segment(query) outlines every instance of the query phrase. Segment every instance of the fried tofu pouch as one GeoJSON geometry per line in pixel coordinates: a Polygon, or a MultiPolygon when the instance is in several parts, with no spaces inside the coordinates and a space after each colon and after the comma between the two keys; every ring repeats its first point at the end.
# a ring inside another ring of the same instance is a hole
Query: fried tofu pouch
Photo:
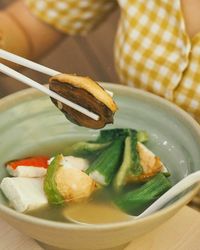
{"type": "Polygon", "coordinates": [[[159,158],[142,143],[142,141],[138,141],[138,132],[133,130],[128,130],[128,135],[125,140],[125,144],[124,151],[123,160],[115,177],[114,184],[114,189],[120,191],[126,184],[142,183],[147,181],[157,174],[164,171],[166,175],[169,175],[168,171],[164,165],[159,158]]]}
{"type": "Polygon", "coordinates": [[[53,77],[49,79],[49,88],[53,91],[65,98],[77,104],[98,115],[99,115],[99,120],[96,121],[66,105],[59,102],[51,97],[52,102],[63,112],[67,119],[76,124],[82,126],[89,128],[98,129],[103,128],[107,124],[113,123],[113,116],[117,110],[117,106],[110,95],[102,88],[99,84],[88,77],[83,77],[74,75],[66,74],[60,74],[53,77]]]}
{"type": "Polygon", "coordinates": [[[67,167],[63,166],[64,159],[63,155],[57,155],[51,163],[47,170],[47,174],[44,181],[44,190],[50,204],[56,204],[54,205],[62,204],[66,202],[79,202],[90,197],[90,196],[96,188],[96,184],[92,178],[78,168],[71,167],[67,167]]]}

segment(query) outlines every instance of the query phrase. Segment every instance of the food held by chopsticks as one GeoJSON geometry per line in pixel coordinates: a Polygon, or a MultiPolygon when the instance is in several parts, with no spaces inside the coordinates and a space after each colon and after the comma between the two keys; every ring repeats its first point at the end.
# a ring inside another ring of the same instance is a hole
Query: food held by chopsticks
{"type": "Polygon", "coordinates": [[[50,89],[47,88],[39,83],[24,75],[1,63],[0,64],[0,72],[1,72],[29,86],[33,87],[46,94],[50,96],[55,105],[63,112],[68,119],[78,125],[96,129],[104,127],[106,124],[113,123],[113,116],[117,109],[117,107],[113,100],[108,91],[104,90],[100,85],[88,77],[81,77],[74,75],[67,74],[63,74],[59,72],[14,54],[4,50],[0,49],[0,58],[7,60],[53,77],[49,80],[50,89]]]}
{"type": "Polygon", "coordinates": [[[117,106],[110,95],[102,88],[99,84],[88,77],[83,77],[74,75],[66,74],[60,74],[50,78],[49,85],[50,90],[54,91],[61,96],[77,104],[98,115],[100,119],[95,120],[85,115],[58,101],[53,98],[51,98],[53,102],[65,115],[70,121],[80,126],[96,129],[103,128],[106,124],[113,123],[113,117],[117,109],[117,106]]]}

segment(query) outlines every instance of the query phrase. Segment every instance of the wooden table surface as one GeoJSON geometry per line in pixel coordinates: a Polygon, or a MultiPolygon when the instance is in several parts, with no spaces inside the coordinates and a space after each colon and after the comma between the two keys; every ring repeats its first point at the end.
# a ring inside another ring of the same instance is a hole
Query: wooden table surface
{"type": "Polygon", "coordinates": [[[180,212],[164,224],[150,233],[132,242],[125,250],[200,250],[200,213],[188,207],[184,207],[180,212]]]}
{"type": "MultiPolygon", "coordinates": [[[[137,239],[131,242],[124,250],[200,250],[200,214],[196,211],[189,207],[185,207],[180,210],[181,211],[165,223],[148,234],[137,239]]],[[[0,220],[0,249],[3,250],[57,250],[53,247],[44,247],[44,245],[40,245],[35,241],[17,231],[10,226],[4,221],[0,220]]]]}

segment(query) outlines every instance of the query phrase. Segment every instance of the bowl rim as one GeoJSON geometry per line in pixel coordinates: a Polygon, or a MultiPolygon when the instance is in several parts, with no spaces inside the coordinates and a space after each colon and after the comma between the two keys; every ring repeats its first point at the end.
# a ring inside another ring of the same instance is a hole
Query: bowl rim
{"type": "MultiPolygon", "coordinates": [[[[18,212],[0,203],[0,214],[4,213],[9,216],[24,222],[47,227],[50,228],[54,228],[72,230],[84,230],[90,231],[94,230],[96,231],[117,229],[131,226],[131,227],[139,222],[144,222],[148,220],[153,220],[163,216],[182,206],[188,202],[199,191],[200,185],[196,184],[193,188],[172,204],[160,210],[149,216],[136,220],[132,219],[127,221],[111,223],[97,224],[88,225],[86,224],[71,224],[63,222],[52,221],[40,218],[35,217],[30,215],[18,212]]],[[[194,129],[196,133],[200,136],[200,125],[185,111],[179,107],[175,104],[161,97],[143,90],[127,86],[121,85],[114,83],[107,83],[103,82],[102,85],[107,88],[113,90],[117,88],[118,91],[125,91],[128,93],[133,93],[140,96],[149,98],[169,108],[174,112],[180,114],[194,129]]],[[[14,106],[16,101],[21,102],[28,100],[32,100],[32,96],[36,97],[45,96],[44,94],[32,88],[28,88],[14,93],[0,99],[0,112],[14,106]]]]}

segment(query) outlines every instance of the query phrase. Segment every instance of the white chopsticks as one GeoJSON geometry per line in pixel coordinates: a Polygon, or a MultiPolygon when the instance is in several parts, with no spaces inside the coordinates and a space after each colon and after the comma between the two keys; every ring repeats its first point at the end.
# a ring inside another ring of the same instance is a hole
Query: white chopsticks
{"type": "MultiPolygon", "coordinates": [[[[25,84],[37,89],[38,90],[48,95],[66,105],[78,111],[91,118],[95,120],[99,120],[99,116],[82,107],[79,105],[72,102],[52,91],[44,86],[33,80],[20,73],[5,65],[1,63],[0,64],[0,72],[1,72],[25,84]]],[[[36,63],[24,58],[11,53],[4,50],[0,49],[0,58],[7,60],[26,67],[31,69],[45,74],[50,76],[54,76],[61,73],[59,72],[44,66],[36,63]]]]}
{"type": "Polygon", "coordinates": [[[15,63],[26,67],[31,69],[42,73],[50,76],[54,76],[58,74],[61,74],[61,72],[59,72],[44,66],[40,64],[34,62],[27,59],[14,54],[9,52],[2,49],[0,49],[0,58],[10,61],[15,63]]]}

